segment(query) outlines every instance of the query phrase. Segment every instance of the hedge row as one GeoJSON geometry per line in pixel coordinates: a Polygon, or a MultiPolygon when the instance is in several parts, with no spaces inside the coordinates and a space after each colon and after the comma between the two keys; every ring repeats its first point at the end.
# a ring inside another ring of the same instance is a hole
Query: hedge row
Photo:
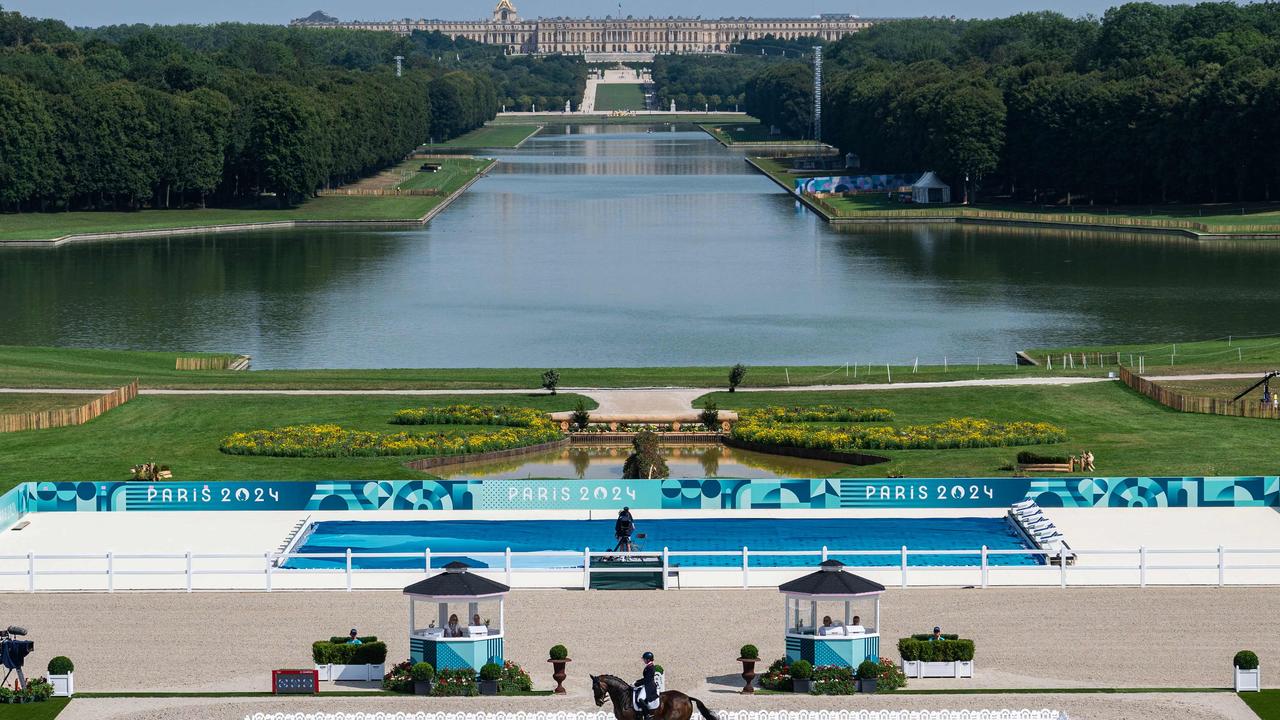
{"type": "Polygon", "coordinates": [[[1066,440],[1066,432],[1060,427],[1045,422],[1021,422],[1002,423],[976,418],[954,418],[932,424],[897,427],[881,426],[810,427],[803,423],[787,424],[771,420],[770,416],[744,413],[731,432],[732,437],[745,441],[779,446],[837,450],[887,449],[940,449],[996,447],[1056,443],[1066,440]]]}
{"type": "Polygon", "coordinates": [[[392,416],[391,423],[403,425],[447,425],[452,424],[475,425],[491,425],[521,427],[535,427],[543,424],[554,427],[554,423],[542,412],[528,408],[513,406],[496,406],[490,407],[467,405],[452,405],[440,407],[429,407],[399,410],[392,416]]]}
{"type": "Polygon", "coordinates": [[[403,432],[387,433],[348,430],[336,425],[306,425],[235,433],[223,439],[220,450],[226,454],[286,457],[335,457],[413,455],[429,456],[462,455],[523,447],[557,440],[561,437],[555,426],[506,427],[490,432],[449,435],[438,433],[418,435],[403,432]]]}
{"type": "Polygon", "coordinates": [[[325,641],[317,641],[312,644],[313,661],[317,664],[336,664],[351,665],[382,664],[386,661],[387,649],[385,643],[381,641],[368,642],[357,645],[344,641],[340,643],[325,641]]]}
{"type": "Polygon", "coordinates": [[[934,641],[912,637],[898,640],[898,650],[901,657],[904,661],[944,662],[973,661],[975,648],[973,641],[968,639],[947,639],[934,641]]]}

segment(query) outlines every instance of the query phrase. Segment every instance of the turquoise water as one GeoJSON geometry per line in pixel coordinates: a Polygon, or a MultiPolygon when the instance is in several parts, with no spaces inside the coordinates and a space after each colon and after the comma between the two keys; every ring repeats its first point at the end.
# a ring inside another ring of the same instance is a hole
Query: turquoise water
{"type": "MultiPolygon", "coordinates": [[[[981,545],[995,550],[1026,548],[1002,518],[839,518],[801,519],[735,518],[646,520],[639,516],[636,530],[647,537],[637,540],[645,551],[740,551],[745,544],[752,551],[818,551],[823,547],[846,550],[899,550],[903,545],[913,550],[973,550],[972,555],[909,554],[908,563],[915,566],[978,565],[981,545]]],[[[613,546],[613,521],[450,521],[320,521],[294,552],[304,554],[345,553],[349,547],[353,553],[353,568],[422,569],[424,550],[431,548],[433,568],[459,559],[474,567],[503,566],[503,558],[468,553],[502,553],[509,547],[513,552],[606,550],[613,546]],[[361,557],[371,553],[408,553],[413,557],[397,558],[361,557]]],[[[752,555],[751,567],[790,567],[818,564],[817,556],[752,555]]],[[[740,566],[740,555],[675,557],[672,564],[695,567],[740,566]]],[[[898,566],[899,555],[844,556],[832,552],[831,557],[853,566],[898,566]]],[[[514,567],[581,567],[581,562],[570,557],[535,558],[515,557],[514,567]]],[[[284,564],[289,568],[337,568],[345,566],[344,558],[295,558],[284,564]]],[[[990,565],[1037,565],[1035,556],[997,555],[989,559],[990,565]]]]}

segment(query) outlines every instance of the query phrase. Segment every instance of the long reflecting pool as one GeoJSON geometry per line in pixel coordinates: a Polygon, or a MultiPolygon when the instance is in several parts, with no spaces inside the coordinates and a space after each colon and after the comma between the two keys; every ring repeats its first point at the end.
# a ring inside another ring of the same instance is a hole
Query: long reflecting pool
{"type": "Polygon", "coordinates": [[[497,169],[426,227],[405,231],[307,230],[111,242],[50,249],[0,249],[0,343],[246,352],[255,357],[255,367],[409,367],[829,363],[988,358],[1006,362],[1019,347],[1082,341],[1119,342],[1187,339],[1272,332],[1280,305],[1280,246],[1261,242],[1208,242],[1152,237],[941,226],[839,229],[823,223],[731,152],[696,130],[587,127],[550,129],[515,151],[503,151],[497,169]]]}
{"type": "MultiPolygon", "coordinates": [[[[502,460],[468,463],[437,467],[429,471],[438,476],[454,480],[473,479],[576,478],[583,479],[622,478],[623,465],[631,450],[631,445],[574,447],[524,455],[502,460]]],[[[663,445],[660,449],[673,478],[771,478],[782,477],[815,478],[829,476],[847,467],[838,463],[768,454],[730,448],[716,444],[695,445],[663,445]]]]}

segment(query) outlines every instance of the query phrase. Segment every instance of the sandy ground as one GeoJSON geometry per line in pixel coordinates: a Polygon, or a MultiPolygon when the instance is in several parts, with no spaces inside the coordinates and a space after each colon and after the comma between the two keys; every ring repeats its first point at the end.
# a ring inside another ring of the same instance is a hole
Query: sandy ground
{"type": "MultiPolygon", "coordinates": [[[[932,696],[892,695],[842,697],[743,696],[727,692],[706,694],[701,697],[713,711],[740,709],[778,710],[813,709],[971,710],[996,709],[1049,709],[1063,711],[1074,720],[1256,720],[1256,716],[1232,693],[1089,695],[1063,694],[932,696]]],[[[399,698],[185,699],[139,698],[77,699],[59,716],[59,720],[237,720],[258,712],[347,712],[352,713],[440,711],[486,712],[591,711],[597,710],[589,698],[572,696],[565,698],[399,698]]]]}
{"type": "MultiPolygon", "coordinates": [[[[895,638],[938,626],[976,640],[976,679],[964,680],[912,680],[912,688],[1225,687],[1230,684],[1230,659],[1237,650],[1250,647],[1263,657],[1280,657],[1280,595],[1268,588],[1043,588],[977,590],[933,589],[888,590],[883,599],[882,617],[885,654],[895,658],[895,638]]],[[[310,666],[310,642],[355,628],[388,641],[390,661],[407,657],[407,601],[399,592],[358,592],[37,594],[3,596],[1,623],[27,626],[37,646],[27,665],[40,671],[52,655],[69,655],[76,663],[77,689],[86,692],[139,691],[266,691],[271,669],[310,666]]],[[[641,650],[652,649],[666,669],[670,688],[702,694],[739,687],[738,647],[756,643],[765,659],[783,655],[781,595],[767,590],[597,591],[519,590],[507,602],[507,656],[529,669],[538,688],[552,687],[546,653],[553,644],[565,643],[573,658],[568,687],[585,698],[588,673],[636,674],[641,650]]]]}

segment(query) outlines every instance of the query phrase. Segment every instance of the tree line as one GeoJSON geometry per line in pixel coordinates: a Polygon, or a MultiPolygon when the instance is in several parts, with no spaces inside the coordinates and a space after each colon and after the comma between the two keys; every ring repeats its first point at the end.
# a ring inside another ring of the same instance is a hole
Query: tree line
{"type": "Polygon", "coordinates": [[[389,33],[236,24],[154,27],[136,25],[74,30],[57,21],[35,19],[0,9],[0,211],[200,206],[242,206],[268,199],[281,204],[293,203],[319,189],[348,182],[394,164],[425,142],[446,140],[480,126],[500,109],[500,92],[521,92],[522,79],[531,91],[572,93],[578,74],[571,61],[509,61],[492,48],[420,34],[406,38],[389,33]],[[493,78],[523,64],[535,67],[505,76],[501,85],[493,78]],[[404,56],[404,76],[396,77],[393,57],[404,56]]]}
{"type": "MultiPolygon", "coordinates": [[[[968,180],[985,195],[1041,202],[1199,202],[1271,200],[1280,179],[1280,9],[1271,3],[1244,5],[1218,2],[1176,6],[1134,2],[1109,9],[1101,18],[1069,18],[1050,12],[1027,13],[996,20],[905,20],[881,23],[826,46],[823,139],[860,156],[864,170],[892,172],[935,169],[956,186],[968,180]]],[[[797,62],[791,70],[770,67],[748,80],[747,111],[801,138],[811,133],[812,70],[797,62]]]]}

